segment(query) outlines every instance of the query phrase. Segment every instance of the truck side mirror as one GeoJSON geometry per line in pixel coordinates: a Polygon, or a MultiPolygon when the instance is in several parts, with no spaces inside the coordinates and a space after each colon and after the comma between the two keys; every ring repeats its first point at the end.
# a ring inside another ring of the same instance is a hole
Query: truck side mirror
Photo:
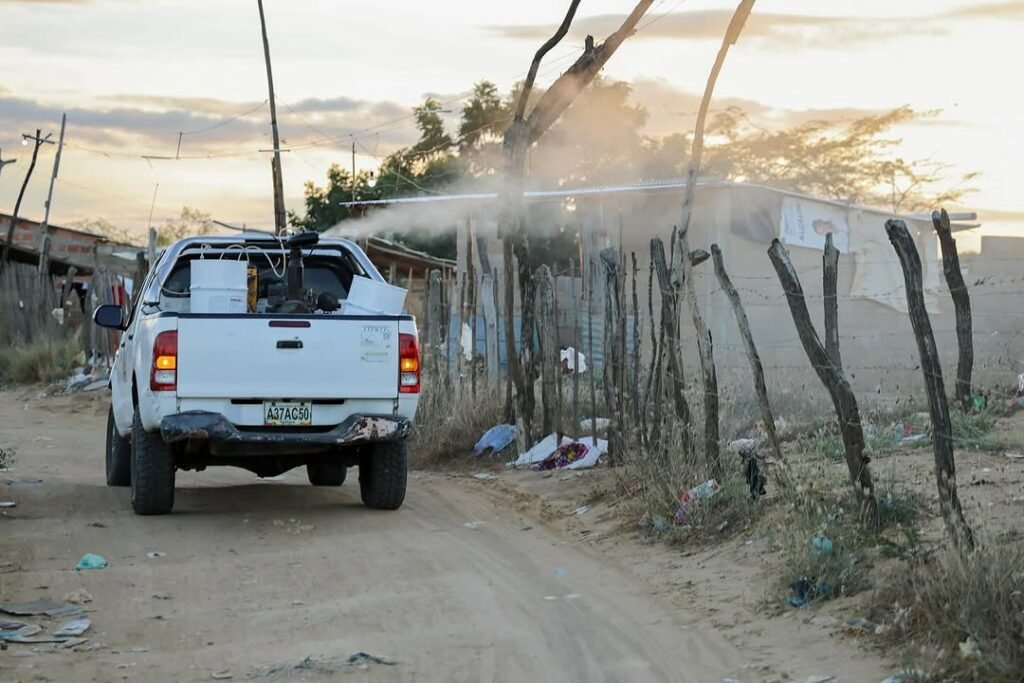
{"type": "Polygon", "coordinates": [[[124,311],[122,306],[114,304],[106,304],[96,308],[93,315],[93,320],[95,324],[99,326],[123,331],[126,329],[124,311]]]}

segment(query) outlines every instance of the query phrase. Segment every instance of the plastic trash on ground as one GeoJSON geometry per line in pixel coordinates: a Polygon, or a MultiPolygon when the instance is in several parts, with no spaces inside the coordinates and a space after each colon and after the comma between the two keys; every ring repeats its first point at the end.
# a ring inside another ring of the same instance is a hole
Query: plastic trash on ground
{"type": "Polygon", "coordinates": [[[85,553],[76,565],[75,569],[80,571],[82,570],[103,569],[109,566],[106,559],[99,555],[91,553],[85,553]]]}
{"type": "Polygon", "coordinates": [[[677,498],[679,505],[672,522],[677,526],[682,526],[688,523],[692,515],[698,508],[702,500],[708,499],[721,490],[721,486],[713,478],[686,491],[680,493],[677,498]]]}
{"type": "Polygon", "coordinates": [[[474,447],[474,455],[478,456],[488,451],[494,454],[500,453],[514,443],[516,435],[516,429],[515,425],[507,424],[503,424],[493,427],[483,434],[483,435],[474,447]]]}

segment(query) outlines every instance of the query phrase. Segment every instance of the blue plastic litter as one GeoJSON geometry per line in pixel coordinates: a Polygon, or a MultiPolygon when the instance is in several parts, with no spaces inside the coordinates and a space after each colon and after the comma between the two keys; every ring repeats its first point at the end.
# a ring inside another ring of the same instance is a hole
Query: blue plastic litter
{"type": "Polygon", "coordinates": [[[488,451],[494,454],[501,452],[513,444],[516,437],[516,430],[515,425],[509,424],[502,424],[491,428],[484,434],[474,447],[474,454],[478,456],[488,451]]]}
{"type": "Polygon", "coordinates": [[[108,562],[104,557],[91,553],[85,553],[76,566],[76,570],[82,571],[80,570],[102,569],[108,567],[108,562]]]}
{"type": "Polygon", "coordinates": [[[819,556],[822,555],[830,555],[833,551],[833,541],[827,537],[815,536],[810,540],[816,552],[814,554],[819,556]]]}

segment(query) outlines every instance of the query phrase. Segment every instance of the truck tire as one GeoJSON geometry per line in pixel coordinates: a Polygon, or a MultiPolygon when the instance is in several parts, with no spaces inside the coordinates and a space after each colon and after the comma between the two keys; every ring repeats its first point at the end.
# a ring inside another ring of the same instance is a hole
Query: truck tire
{"type": "Polygon", "coordinates": [[[407,445],[405,440],[384,442],[373,445],[360,461],[359,470],[359,480],[362,501],[368,508],[386,510],[396,510],[403,504],[406,492],[408,461],[407,445]]]}
{"type": "Polygon", "coordinates": [[[347,469],[340,461],[334,460],[319,460],[319,461],[308,463],[306,467],[309,483],[315,486],[322,486],[337,487],[342,485],[346,479],[347,469]]]}
{"type": "Polygon", "coordinates": [[[117,431],[112,405],[108,413],[105,462],[106,468],[106,482],[109,487],[125,487],[130,485],[131,453],[131,439],[121,436],[117,431]]]}
{"type": "Polygon", "coordinates": [[[133,420],[133,434],[131,442],[131,470],[130,475],[132,508],[137,515],[160,515],[169,513],[173,507],[175,476],[175,467],[171,447],[164,442],[159,432],[150,433],[145,431],[138,408],[136,408],[133,420]]]}

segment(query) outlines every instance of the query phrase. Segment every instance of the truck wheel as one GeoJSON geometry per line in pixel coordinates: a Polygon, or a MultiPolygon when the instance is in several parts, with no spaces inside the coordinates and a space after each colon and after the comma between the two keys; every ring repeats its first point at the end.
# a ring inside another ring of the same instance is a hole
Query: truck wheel
{"type": "Polygon", "coordinates": [[[381,442],[372,446],[359,463],[359,478],[362,502],[369,508],[387,510],[397,510],[405,500],[408,463],[408,454],[406,441],[381,442]]]}
{"type": "Polygon", "coordinates": [[[341,462],[334,460],[319,460],[319,461],[308,463],[306,467],[309,483],[315,486],[327,486],[334,487],[341,486],[346,479],[347,469],[341,462]]]}
{"type": "Polygon", "coordinates": [[[105,457],[106,469],[106,481],[108,486],[115,487],[124,487],[130,485],[131,452],[131,439],[120,436],[117,430],[112,405],[108,413],[105,457]]]}
{"type": "Polygon", "coordinates": [[[170,446],[164,442],[159,432],[149,433],[144,430],[138,408],[136,408],[133,420],[133,434],[131,444],[131,470],[130,475],[132,508],[137,515],[159,515],[169,513],[173,507],[175,475],[175,467],[170,446]]]}

